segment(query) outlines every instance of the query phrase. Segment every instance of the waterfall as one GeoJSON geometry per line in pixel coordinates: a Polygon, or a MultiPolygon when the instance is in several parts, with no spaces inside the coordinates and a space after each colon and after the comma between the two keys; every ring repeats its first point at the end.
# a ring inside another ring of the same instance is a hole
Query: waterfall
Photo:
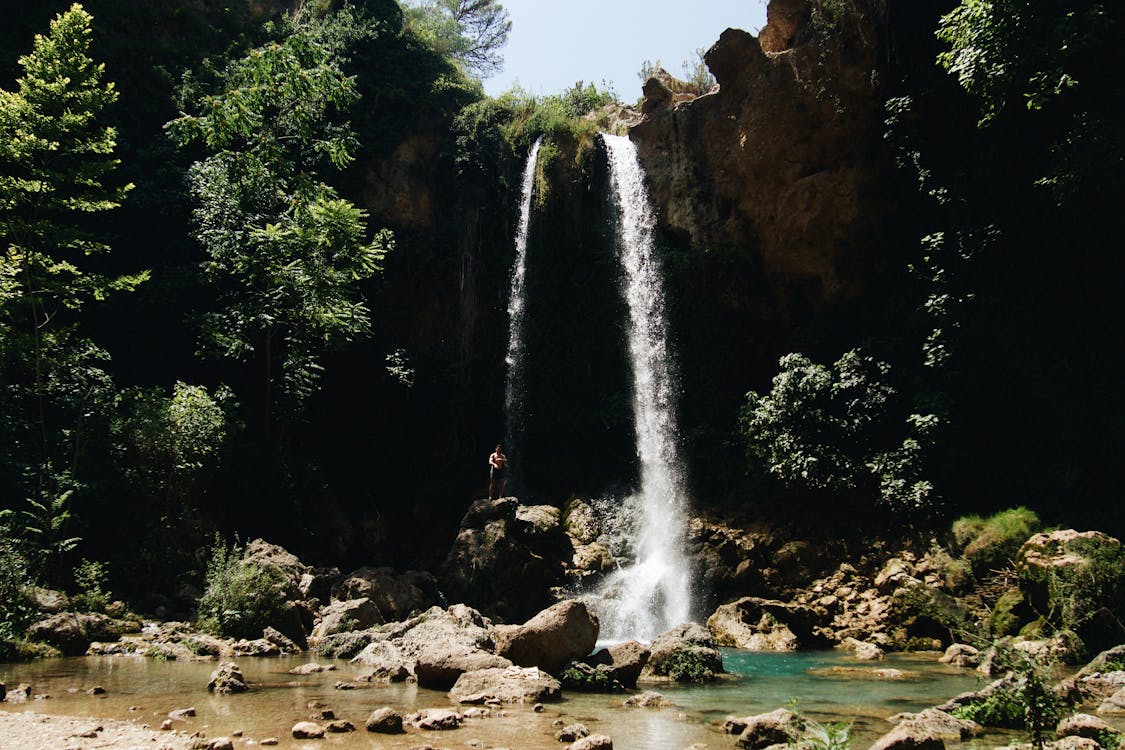
{"type": "Polygon", "coordinates": [[[505,359],[507,368],[505,388],[506,443],[505,450],[510,456],[513,451],[513,445],[522,429],[524,387],[523,376],[524,360],[523,353],[524,347],[523,334],[524,328],[526,260],[532,198],[537,160],[542,138],[535,141],[528,156],[522,177],[520,215],[515,244],[515,258],[512,273],[508,306],[509,328],[508,346],[505,359]]]}
{"type": "Polygon", "coordinates": [[[628,309],[628,345],[632,371],[636,450],[640,466],[640,486],[636,496],[623,502],[624,507],[637,507],[638,516],[632,546],[633,563],[610,575],[594,598],[601,622],[601,639],[611,641],[634,639],[650,641],[657,635],[691,618],[690,567],[683,550],[685,522],[685,484],[681,470],[675,414],[676,381],[670,359],[660,264],[655,252],[653,234],[655,219],[634,144],[627,137],[602,134],[609,158],[611,187],[620,213],[617,230],[617,245],[622,268],[622,290],[628,309]]]}

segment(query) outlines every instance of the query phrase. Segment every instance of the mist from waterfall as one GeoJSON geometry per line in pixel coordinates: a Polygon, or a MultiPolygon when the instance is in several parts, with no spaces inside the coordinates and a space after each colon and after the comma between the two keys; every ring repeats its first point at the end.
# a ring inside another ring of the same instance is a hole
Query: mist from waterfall
{"type": "Polygon", "coordinates": [[[592,600],[601,621],[602,641],[652,640],[656,635],[691,619],[691,569],[684,552],[685,508],[686,498],[675,413],[677,386],[669,350],[661,268],[655,252],[653,233],[655,220],[635,146],[627,137],[602,134],[609,160],[611,188],[618,208],[617,247],[622,269],[622,291],[628,308],[627,335],[632,374],[636,450],[641,470],[638,494],[621,502],[623,513],[634,507],[638,514],[631,546],[632,563],[608,576],[592,600]]]}
{"type": "Polygon", "coordinates": [[[527,251],[531,206],[534,188],[536,166],[542,137],[535,141],[528,156],[522,176],[521,189],[520,216],[515,243],[515,259],[512,272],[508,307],[509,333],[506,357],[505,408],[505,450],[511,456],[516,441],[523,431],[524,367],[524,319],[526,303],[526,292],[525,288],[527,251]]]}

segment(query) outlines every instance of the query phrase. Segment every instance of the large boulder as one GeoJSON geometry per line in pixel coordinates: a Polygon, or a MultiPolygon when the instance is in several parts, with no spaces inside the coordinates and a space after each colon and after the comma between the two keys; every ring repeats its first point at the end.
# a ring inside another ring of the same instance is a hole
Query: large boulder
{"type": "Polygon", "coordinates": [[[443,645],[432,646],[418,655],[414,668],[418,683],[422,687],[440,690],[447,690],[455,684],[463,673],[496,668],[505,669],[513,664],[510,660],[490,652],[479,649],[465,650],[455,646],[443,645]]]}
{"type": "Polygon", "coordinates": [[[697,623],[686,623],[658,636],[651,644],[649,658],[641,674],[641,679],[661,681],[679,681],[694,682],[711,680],[724,671],[721,655],[713,638],[707,630],[697,623]]]}
{"type": "Polygon", "coordinates": [[[463,719],[462,714],[450,709],[429,708],[416,712],[407,716],[405,720],[412,726],[418,729],[435,731],[459,729],[463,719]]]}
{"type": "Polygon", "coordinates": [[[564,562],[573,559],[573,547],[560,522],[557,509],[549,506],[520,506],[515,498],[503,498],[496,500],[482,499],[474,502],[462,520],[461,527],[442,568],[442,587],[449,599],[466,603],[507,621],[523,621],[550,604],[552,588],[565,582],[564,562]]]}
{"type": "Polygon", "coordinates": [[[383,619],[380,610],[367,597],[352,600],[332,602],[321,611],[320,619],[312,631],[312,638],[315,642],[326,636],[344,632],[364,630],[382,623],[383,619]]]}
{"type": "MultiPolygon", "coordinates": [[[[778,744],[784,744],[800,733],[803,723],[799,715],[787,709],[781,708],[771,712],[748,717],[735,721],[742,726],[737,742],[739,746],[748,750],[757,750],[778,744]]],[[[734,728],[733,722],[728,731],[734,728]]]]}
{"type": "Polygon", "coordinates": [[[331,594],[333,598],[342,600],[365,598],[370,600],[379,610],[384,620],[389,622],[403,620],[440,602],[437,582],[433,575],[427,572],[411,571],[400,573],[389,567],[362,567],[346,576],[332,587],[331,594]]]}
{"type": "Polygon", "coordinates": [[[1077,713],[1061,720],[1056,727],[1056,734],[1059,738],[1075,736],[1098,740],[1107,734],[1116,735],[1116,730],[1101,718],[1086,713],[1077,713]]]}
{"type": "Polygon", "coordinates": [[[300,584],[303,576],[310,572],[310,568],[302,563],[297,557],[280,546],[265,541],[259,538],[251,541],[247,544],[243,553],[243,561],[264,568],[272,568],[281,574],[287,585],[288,599],[299,600],[304,598],[300,590],[300,584]]]}
{"type": "Polygon", "coordinates": [[[365,723],[367,731],[375,733],[386,734],[399,734],[403,733],[403,717],[390,707],[384,707],[374,711],[367,719],[365,723]]]}
{"type": "Polygon", "coordinates": [[[808,608],[755,597],[744,597],[734,602],[720,606],[707,620],[707,626],[719,645],[762,651],[793,651],[803,646],[820,645],[820,640],[813,635],[818,619],[814,612],[808,608]]]}
{"type": "Polygon", "coordinates": [[[51,616],[32,625],[27,632],[29,640],[46,642],[58,649],[66,656],[84,655],[92,642],[117,641],[126,631],[126,624],[99,613],[75,613],[63,612],[51,616]]]}
{"type": "Polygon", "coordinates": [[[444,610],[435,606],[416,617],[396,625],[388,633],[405,657],[415,659],[424,651],[437,647],[455,647],[468,651],[478,650],[494,651],[493,630],[492,622],[476,610],[462,604],[455,604],[444,610]]]}
{"type": "Polygon", "coordinates": [[[871,746],[870,750],[945,750],[945,743],[940,737],[929,734],[925,729],[915,725],[905,724],[900,724],[880,738],[871,746]]]}
{"type": "Polygon", "coordinates": [[[362,667],[359,674],[360,678],[370,681],[383,682],[400,682],[406,680],[413,670],[413,662],[405,657],[398,648],[390,640],[378,640],[369,644],[359,653],[350,660],[352,664],[362,667]]]}
{"type": "Polygon", "coordinates": [[[569,661],[585,657],[593,651],[599,631],[599,621],[582,600],[566,600],[541,611],[522,625],[496,625],[494,634],[497,653],[518,665],[527,667],[534,666],[555,674],[569,661]]]}
{"type": "Polygon", "coordinates": [[[901,713],[890,718],[900,726],[907,726],[911,735],[916,737],[927,736],[952,741],[964,741],[983,734],[983,727],[971,720],[958,718],[947,712],[934,708],[930,708],[918,713],[901,713]]]}
{"type": "Polygon", "coordinates": [[[219,694],[229,694],[245,692],[250,690],[237,664],[230,662],[221,663],[212,673],[208,685],[208,691],[219,694]]]}
{"type": "Polygon", "coordinates": [[[628,689],[635,688],[642,671],[650,656],[650,648],[636,641],[630,641],[598,650],[589,656],[580,660],[581,663],[605,673],[610,680],[628,689]]]}
{"type": "Polygon", "coordinates": [[[510,667],[505,669],[495,668],[467,672],[459,676],[448,695],[453,702],[462,704],[505,703],[535,703],[561,699],[561,686],[556,679],[535,667],[528,668],[510,667]]]}

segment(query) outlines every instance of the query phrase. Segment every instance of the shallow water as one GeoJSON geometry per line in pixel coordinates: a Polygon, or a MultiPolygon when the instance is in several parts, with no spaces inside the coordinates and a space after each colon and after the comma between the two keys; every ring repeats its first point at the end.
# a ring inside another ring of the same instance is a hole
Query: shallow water
{"type": "Polygon", "coordinates": [[[842,652],[765,653],[724,650],[725,665],[734,675],[717,684],[702,686],[648,685],[677,703],[674,709],[628,709],[621,706],[622,696],[567,694],[566,699],[537,714],[528,706],[505,707],[491,718],[470,720],[456,732],[416,732],[395,736],[368,734],[362,725],[373,709],[388,705],[404,713],[427,707],[451,707],[444,692],[422,689],[413,684],[375,685],[344,691],[333,689],[336,681],[353,679],[355,671],[346,661],[336,661],[337,671],[300,676],[287,674],[289,669],[309,661],[308,656],[238,659],[252,692],[240,695],[214,696],[205,689],[215,662],[164,662],[136,657],[83,657],[0,665],[0,679],[10,687],[26,681],[37,694],[50,694],[50,699],[3,706],[3,710],[108,718],[129,718],[158,727],[170,710],[192,706],[199,715],[176,723],[176,728],[215,737],[242,730],[247,738],[279,737],[283,748],[408,748],[424,742],[443,747],[467,747],[476,739],[485,747],[559,748],[552,725],[556,719],[587,724],[591,732],[611,735],[618,750],[683,750],[692,745],[730,750],[734,738],[721,732],[726,715],[752,715],[790,704],[795,699],[802,713],[821,721],[852,721],[858,747],[862,747],[891,728],[885,719],[896,712],[920,710],[983,684],[973,672],[939,665],[935,656],[891,655],[881,662],[860,662],[842,652]],[[320,715],[315,701],[356,725],[358,731],[317,741],[300,741],[290,738],[292,724],[320,715]],[[869,680],[824,673],[834,667],[895,668],[912,675],[902,680],[869,680]],[[94,697],[84,691],[96,685],[106,688],[106,695],[94,697]]]}

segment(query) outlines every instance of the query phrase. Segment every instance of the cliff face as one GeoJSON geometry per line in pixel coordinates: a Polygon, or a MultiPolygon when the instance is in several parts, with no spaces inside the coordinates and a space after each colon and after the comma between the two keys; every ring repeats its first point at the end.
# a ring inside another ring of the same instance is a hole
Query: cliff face
{"type": "MultiPolygon", "coordinates": [[[[697,247],[738,247],[756,252],[766,289],[799,288],[805,301],[826,303],[858,296],[874,259],[865,247],[885,214],[878,188],[888,162],[881,145],[882,100],[877,94],[877,32],[869,14],[855,7],[835,17],[813,14],[806,0],[772,0],[767,9],[769,23],[756,38],[744,31],[728,28],[704,58],[720,86],[709,94],[678,105],[659,81],[646,83],[644,119],[630,130],[649,178],[651,194],[663,229],[697,247]]],[[[772,311],[785,313],[788,306],[783,297],[772,311]]]]}

